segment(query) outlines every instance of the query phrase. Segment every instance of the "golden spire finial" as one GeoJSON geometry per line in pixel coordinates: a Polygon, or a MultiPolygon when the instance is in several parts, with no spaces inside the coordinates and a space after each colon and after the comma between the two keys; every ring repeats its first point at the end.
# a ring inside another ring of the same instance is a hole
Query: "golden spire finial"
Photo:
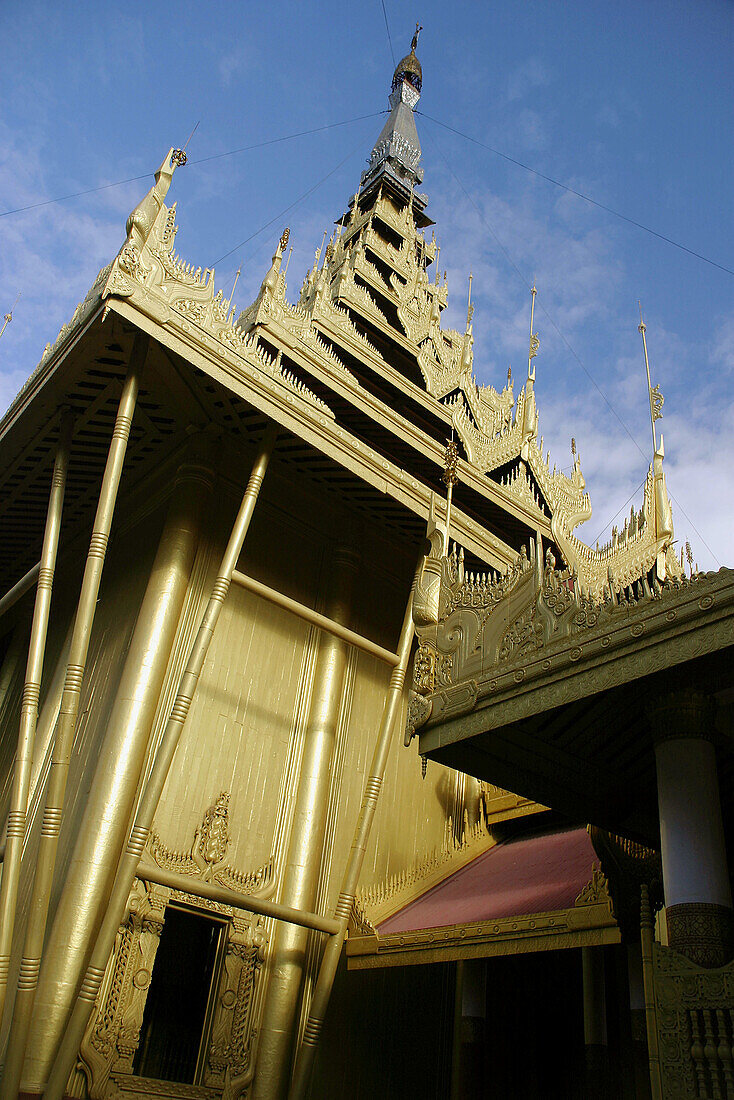
{"type": "Polygon", "coordinates": [[[539,338],[538,334],[533,332],[534,322],[534,309],[537,290],[534,283],[531,289],[531,307],[530,330],[529,355],[528,362],[528,378],[530,379],[533,375],[531,366],[533,358],[537,356],[539,349],[539,338]]]}
{"type": "Polygon", "coordinates": [[[649,363],[646,341],[646,327],[643,320],[640,300],[638,304],[640,315],[640,322],[638,329],[642,337],[644,356],[646,368],[653,447],[653,455],[657,452],[655,421],[662,417],[662,409],[664,398],[658,385],[652,388],[651,381],[649,363]]]}
{"type": "Polygon", "coordinates": [[[12,321],[13,317],[13,312],[21,295],[21,292],[18,292],[15,300],[9,312],[4,315],[4,322],[2,328],[0,331],[0,338],[5,330],[8,324],[12,321]]]}
{"type": "Polygon", "coordinates": [[[452,427],[451,439],[447,441],[444,456],[444,465],[442,479],[447,487],[446,535],[446,554],[449,546],[453,487],[458,481],[457,469],[459,457],[459,450],[453,436],[454,432],[452,427]]]}
{"type": "Polygon", "coordinates": [[[411,52],[414,53],[417,47],[419,35],[423,28],[417,20],[416,25],[416,30],[413,36],[411,43],[411,52]]]}
{"type": "Polygon", "coordinates": [[[232,303],[236,289],[237,284],[241,273],[241,264],[236,272],[232,290],[230,294],[227,307],[229,311],[231,307],[232,303]]]}
{"type": "Polygon", "coordinates": [[[471,298],[473,275],[471,271],[469,277],[468,292],[467,315],[467,332],[468,332],[472,322],[474,310],[474,306],[472,305],[471,298]]]}

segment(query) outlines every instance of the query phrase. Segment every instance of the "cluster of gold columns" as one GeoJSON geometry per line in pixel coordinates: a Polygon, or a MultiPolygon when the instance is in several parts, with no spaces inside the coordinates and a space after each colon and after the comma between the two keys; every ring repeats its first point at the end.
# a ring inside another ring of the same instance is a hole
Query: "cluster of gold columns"
{"type": "Polygon", "coordinates": [[[277,436],[277,428],[272,424],[266,432],[252,470],[214,585],[182,675],[149,777],[141,793],[133,825],[128,831],[127,840],[99,926],[99,930],[74,1004],[63,1034],[44,1093],[45,1100],[61,1100],[98,992],[120,923],[123,919],[133,881],[189,710],[207,653],[252,517],[261,486],[277,436]]]}
{"type": "Polygon", "coordinates": [[[65,797],[66,784],[73,745],[82,684],[108,542],[139,386],[139,377],[147,354],[148,338],[139,334],[135,339],[113,429],[85,566],[70,647],[62,699],[54,736],[54,745],[48,782],[23,952],[16,990],[0,1095],[3,1100],[16,1100],[20,1086],[32,1015],[43,947],[65,797]]]}
{"type": "Polygon", "coordinates": [[[23,1078],[32,1089],[39,1089],[48,1077],[51,1062],[101,921],[124,842],[149,743],[151,729],[197,549],[203,509],[213,487],[211,442],[205,432],[193,437],[178,473],[160,540],[123,669],[71,859],[44,954],[36,996],[36,1005],[23,1078]]]}
{"type": "Polygon", "coordinates": [[[306,1100],[313,1064],[339,961],[355,896],[388,760],[395,723],[402,700],[403,689],[411,650],[414,631],[413,616],[413,595],[423,563],[422,558],[413,580],[403,621],[397,650],[398,662],[392,671],[386,699],[368,776],[364,789],[360,809],[334,915],[339,922],[339,931],[330,937],[324,949],[289,1093],[289,1100],[306,1100]]]}
{"type": "MultiPolygon", "coordinates": [[[[232,581],[251,588],[255,584],[235,570],[277,434],[274,424],[266,430],[211,595],[179,685],[147,782],[139,789],[155,713],[195,555],[201,513],[213,479],[209,462],[200,453],[181,467],[130,646],[54,920],[44,945],[68,773],[85,667],[113,515],[148,341],[136,336],[109,449],[71,639],[53,751],[23,956],[15,995],[0,1100],[15,1100],[20,1088],[43,1092],[47,1100],[61,1100],[91,1013],[224,599],[232,581]],[[139,800],[134,822],[128,826],[136,796],[139,800]]],[[[294,605],[294,610],[324,629],[317,659],[281,904],[266,903],[281,922],[275,942],[273,976],[266,999],[258,1061],[257,1097],[273,1099],[288,1093],[295,1028],[310,928],[329,934],[289,1095],[303,1097],[337,966],[387,760],[413,637],[411,594],[396,655],[354,634],[346,627],[357,564],[356,553],[345,548],[333,555],[326,617],[294,605]],[[388,661],[393,669],[374,756],[334,919],[313,916],[324,840],[332,762],[349,646],[355,644],[388,661]]],[[[0,908],[13,913],[17,896],[17,866],[23,841],[32,752],[40,679],[61,504],[69,445],[65,434],[57,457],[30,649],[15,787],[0,908]],[[23,830],[16,830],[16,804],[22,805],[23,830]]],[[[0,934],[0,979],[7,974],[13,920],[0,934]]]]}
{"type": "MultiPolygon", "coordinates": [[[[332,634],[321,634],[316,663],[292,826],[284,872],[281,901],[296,908],[311,910],[315,905],[324,843],[333,752],[341,707],[348,652],[347,644],[332,634]]],[[[255,1100],[271,1100],[286,1096],[290,1074],[293,1044],[308,944],[308,930],[292,925],[280,925],[276,931],[271,952],[272,962],[258,1043],[257,1068],[253,1095],[255,1100]]],[[[349,618],[351,595],[358,560],[355,552],[339,547],[331,560],[326,614],[336,622],[345,625],[349,618]]]]}
{"type": "Polygon", "coordinates": [[[14,768],[10,808],[7,820],[6,843],[0,892],[0,1020],[5,1005],[20,875],[20,865],[26,825],[26,818],[46,640],[69,459],[73,420],[69,411],[62,418],[52,477],[30,638],[21,707],[19,735],[14,768]]]}

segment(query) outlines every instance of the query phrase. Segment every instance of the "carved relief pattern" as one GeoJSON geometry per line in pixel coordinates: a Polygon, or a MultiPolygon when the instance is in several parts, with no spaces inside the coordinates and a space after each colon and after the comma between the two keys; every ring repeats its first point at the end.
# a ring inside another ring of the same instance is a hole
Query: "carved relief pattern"
{"type": "Polygon", "coordinates": [[[734,1009],[734,961],[717,969],[702,969],[674,949],[654,943],[652,959],[655,1007],[663,1096],[663,1100],[681,1100],[685,1098],[713,1097],[728,1098],[734,1096],[734,1009]]]}
{"type": "MultiPolygon", "coordinates": [[[[579,638],[591,631],[607,630],[621,641],[645,634],[645,617],[648,609],[656,615],[660,600],[671,599],[707,582],[705,575],[672,575],[661,585],[654,575],[651,585],[646,575],[626,587],[620,587],[610,578],[599,599],[582,588],[578,575],[565,568],[556,568],[556,560],[549,547],[543,557],[542,546],[530,540],[531,558],[524,550],[502,576],[491,571],[478,576],[464,571],[463,552],[454,547],[450,555],[441,557],[441,547],[433,548],[423,572],[441,577],[437,616],[418,587],[413,619],[420,644],[415,664],[414,690],[423,695],[435,695],[440,701],[436,714],[446,712],[447,703],[440,691],[447,686],[472,682],[480,671],[485,676],[491,668],[527,657],[562,638],[579,638]],[[619,627],[629,625],[621,636],[619,627]]],[[[416,712],[410,719],[413,730],[429,716],[416,712]]],[[[701,611],[715,602],[702,592],[699,603],[701,611]]],[[[570,661],[579,660],[584,652],[579,644],[570,654],[570,661]]],[[[514,674],[518,683],[524,677],[523,668],[514,674]]],[[[675,619],[677,612],[670,610],[666,622],[675,619]]],[[[608,636],[601,648],[612,644],[608,636]]]]}
{"type": "Polygon", "coordinates": [[[137,879],[132,892],[128,921],[120,928],[100,993],[99,1010],[93,1017],[80,1049],[80,1058],[90,1098],[107,1097],[114,1088],[110,1075],[114,1073],[130,1073],[142,1023],[145,1000],[162,929],[165,901],[152,890],[147,890],[142,882],[137,879]]]}
{"type": "Polygon", "coordinates": [[[229,843],[229,792],[222,792],[215,803],[206,810],[202,823],[197,829],[191,849],[176,852],[165,845],[155,830],[150,831],[146,852],[158,866],[182,874],[196,876],[200,875],[207,881],[213,881],[221,885],[247,893],[256,893],[264,897],[272,888],[272,859],[255,871],[241,871],[224,863],[229,843]]]}
{"type": "MultiPolygon", "coordinates": [[[[110,1100],[135,1089],[137,1078],[130,1077],[140,1035],[147,993],[168,903],[179,902],[226,918],[226,946],[219,980],[203,1085],[221,1091],[227,1082],[235,1082],[249,1071],[252,1059],[253,1026],[251,1009],[266,942],[261,918],[203,898],[196,894],[195,879],[218,882],[244,892],[266,894],[272,887],[272,861],[254,872],[240,872],[225,863],[229,842],[229,793],[225,791],[207,808],[189,849],[179,853],[165,846],[157,834],[151,834],[146,852],[159,865],[192,877],[192,892],[173,890],[136,879],[131,896],[129,918],[120,929],[99,996],[98,1006],[80,1049],[80,1063],[90,1098],[110,1100]]],[[[148,1091],[165,1093],[165,1083],[147,1083],[148,1091]]]]}
{"type": "Polygon", "coordinates": [[[544,644],[542,624],[537,621],[535,607],[529,607],[520,615],[514,621],[503,636],[500,645],[498,657],[499,661],[506,661],[515,656],[523,656],[528,653],[541,648],[544,644]]]}
{"type": "Polygon", "coordinates": [[[224,1087],[228,1078],[239,1078],[251,1068],[253,1039],[251,1013],[254,990],[263,958],[265,940],[259,918],[252,918],[254,924],[235,918],[230,932],[217,995],[217,1010],[212,1029],[205,1076],[205,1085],[217,1088],[224,1087]]]}
{"type": "Polygon", "coordinates": [[[42,365],[99,302],[110,296],[126,297],[161,324],[179,327],[188,337],[212,352],[289,390],[331,420],[334,412],[261,341],[260,332],[272,333],[270,344],[302,347],[355,384],[354,378],[322,336],[337,332],[345,346],[373,362],[383,357],[353,322],[350,309],[367,316],[372,324],[414,356],[428,392],[446,404],[470,464],[485,475],[511,462],[516,464],[503,489],[522,506],[552,515],[551,532],[567,563],[587,590],[599,597],[611,572],[617,585],[626,586],[656,566],[660,582],[681,571],[670,548],[673,540],[671,511],[662,470],[662,450],[655,458],[646,482],[643,507],[612,535],[610,546],[592,550],[573,535],[574,528],[592,514],[577,455],[570,477],[550,466],[539,440],[533,369],[515,400],[511,380],[501,391],[477,384],[473,372],[473,336],[470,316],[465,334],[441,327],[441,315],[449,298],[445,279],[428,280],[428,265],[439,260],[436,240],[427,241],[416,225],[412,204],[397,204],[380,189],[371,209],[360,212],[356,201],[349,216],[307,275],[298,305],[289,304],[281,264],[285,235],[279,243],[256,300],[234,320],[236,310],[220,291],[215,294],[213,270],[186,263],[174,252],[176,207],[164,205],[177,161],[169,151],[151,189],[128,218],[126,240],[112,264],[101,272],[90,293],[44,356],[42,365]]]}

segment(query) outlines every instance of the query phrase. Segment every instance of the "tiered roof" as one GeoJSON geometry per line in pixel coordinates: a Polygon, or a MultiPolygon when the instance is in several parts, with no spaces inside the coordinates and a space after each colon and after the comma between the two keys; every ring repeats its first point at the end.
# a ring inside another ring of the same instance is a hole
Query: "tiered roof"
{"type": "Polygon", "coordinates": [[[439,248],[434,234],[427,240],[426,196],[415,191],[422,178],[420,145],[413,111],[420,97],[422,74],[415,50],[417,35],[409,53],[396,68],[390,98],[390,114],[372,151],[358,191],[305,278],[297,303],[289,302],[281,263],[289,232],[282,235],[255,301],[240,313],[215,287],[214,271],[186,264],[175,254],[176,207],[164,204],[181,156],[172,149],[156,174],[155,184],[129,217],[125,242],[52,346],[0,427],[7,430],[29,394],[60,361],[74,337],[96,312],[114,310],[146,327],[192,362],[214,365],[219,380],[248,381],[247,397],[276,420],[288,409],[287,426],[340,461],[348,454],[367,460],[359,467],[369,481],[424,518],[430,511],[432,495],[443,495],[442,465],[445,443],[454,434],[460,449],[451,533],[476,559],[502,574],[513,568],[522,549],[539,536],[591,596],[601,596],[605,588],[681,573],[672,550],[673,526],[663,470],[662,442],[649,469],[642,506],[606,548],[591,549],[574,535],[575,528],[592,514],[576,448],[570,477],[551,466],[539,435],[535,388],[536,337],[532,336],[527,376],[517,394],[510,375],[502,388],[476,382],[471,306],[463,333],[441,325],[449,294],[446,279],[438,270],[439,248]],[[258,403],[264,388],[278,399],[258,403]]]}

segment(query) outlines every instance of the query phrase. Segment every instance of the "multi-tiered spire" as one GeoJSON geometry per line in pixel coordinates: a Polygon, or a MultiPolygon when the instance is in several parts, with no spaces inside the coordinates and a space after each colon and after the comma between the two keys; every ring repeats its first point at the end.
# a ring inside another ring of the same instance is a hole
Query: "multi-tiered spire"
{"type": "Polygon", "coordinates": [[[391,111],[372,151],[368,162],[369,166],[362,178],[362,188],[367,191],[379,180],[387,180],[408,195],[416,183],[420,184],[424,175],[419,167],[421,149],[413,112],[419,100],[422,86],[422,68],[415,52],[421,27],[416,23],[416,31],[412,39],[410,52],[398,64],[393,75],[391,94],[388,101],[391,111]]]}

